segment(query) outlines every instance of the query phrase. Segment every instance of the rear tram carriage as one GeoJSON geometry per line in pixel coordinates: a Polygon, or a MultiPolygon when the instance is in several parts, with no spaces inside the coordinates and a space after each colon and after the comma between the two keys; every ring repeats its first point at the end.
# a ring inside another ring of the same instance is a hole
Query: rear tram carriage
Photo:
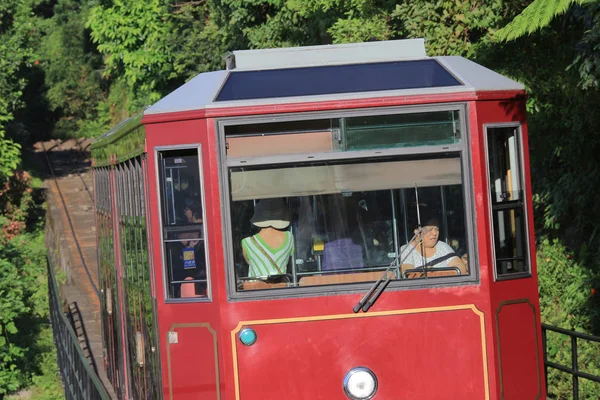
{"type": "Polygon", "coordinates": [[[371,43],[233,52],[227,59],[227,70],[200,74],[132,119],[128,119],[93,143],[105,367],[120,399],[545,399],[530,185],[524,86],[461,57],[426,57],[423,39],[371,43]]]}

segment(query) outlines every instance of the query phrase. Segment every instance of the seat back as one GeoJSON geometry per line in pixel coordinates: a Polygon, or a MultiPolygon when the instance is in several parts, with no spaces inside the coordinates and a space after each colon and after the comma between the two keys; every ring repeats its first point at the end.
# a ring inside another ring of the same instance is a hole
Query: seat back
{"type": "MultiPolygon", "coordinates": [[[[377,280],[382,277],[384,271],[376,271],[372,272],[362,272],[339,274],[316,275],[303,277],[300,279],[299,284],[301,286],[324,285],[346,283],[368,282],[377,280]]],[[[395,279],[395,275],[392,271],[388,271],[388,275],[391,279],[395,279]]]]}
{"type": "Polygon", "coordinates": [[[322,270],[327,271],[346,269],[352,269],[363,268],[365,264],[364,263],[362,249],[360,245],[356,244],[350,239],[338,239],[325,244],[323,253],[322,270]]]}
{"type": "MultiPolygon", "coordinates": [[[[190,282],[188,283],[183,283],[181,284],[180,293],[180,297],[182,298],[186,298],[197,297],[195,290],[195,284],[194,282],[190,282]]],[[[184,279],[187,280],[193,280],[193,278],[189,277],[188,277],[184,279]]]]}
{"type": "Polygon", "coordinates": [[[255,290],[264,289],[283,288],[288,286],[288,282],[273,283],[269,283],[261,281],[244,281],[242,285],[243,290],[255,290]]]}
{"type": "MultiPolygon", "coordinates": [[[[444,267],[442,268],[428,268],[426,272],[427,272],[427,277],[430,278],[448,276],[456,276],[461,274],[459,268],[455,267],[444,267]]],[[[403,274],[404,279],[408,279],[425,278],[425,271],[421,268],[405,270],[403,274]]]]}

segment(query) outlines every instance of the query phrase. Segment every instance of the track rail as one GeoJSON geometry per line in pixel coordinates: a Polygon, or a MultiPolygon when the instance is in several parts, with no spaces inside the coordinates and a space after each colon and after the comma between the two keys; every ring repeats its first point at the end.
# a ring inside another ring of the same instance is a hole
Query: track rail
{"type": "MultiPolygon", "coordinates": [[[[74,226],[72,217],[63,194],[59,180],[57,178],[51,158],[51,152],[52,148],[46,148],[46,144],[42,143],[42,149],[48,166],[48,170],[54,182],[61,201],[62,208],[66,216],[70,231],[81,262],[86,274],[97,297],[100,298],[100,292],[96,283],[91,273],[84,256],[76,230],[74,226]]],[[[93,196],[88,186],[85,181],[78,164],[71,158],[68,159],[72,169],[75,170],[91,200],[93,205],[93,196]]],[[[80,142],[77,142],[77,145],[75,149],[77,156],[77,160],[80,160],[83,153],[80,142]]]]}

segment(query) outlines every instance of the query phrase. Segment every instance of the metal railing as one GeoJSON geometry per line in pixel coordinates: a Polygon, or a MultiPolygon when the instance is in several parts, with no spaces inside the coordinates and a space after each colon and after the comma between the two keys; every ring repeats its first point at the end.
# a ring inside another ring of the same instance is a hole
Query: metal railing
{"type": "Polygon", "coordinates": [[[62,311],[61,302],[52,264],[51,257],[48,257],[48,279],[50,314],[54,341],[57,351],[58,365],[65,391],[66,400],[110,400],[109,396],[91,367],[81,348],[77,337],[69,321],[62,311]]]}
{"type": "Polygon", "coordinates": [[[578,350],[577,339],[600,343],[600,337],[589,335],[544,324],[542,324],[542,335],[544,354],[544,363],[545,369],[546,387],[548,387],[548,368],[553,368],[571,375],[572,377],[572,386],[573,400],[579,400],[579,378],[585,379],[600,383],[600,376],[593,375],[580,370],[578,363],[578,350]],[[568,336],[570,337],[571,349],[571,367],[548,361],[547,350],[547,331],[553,332],[568,336]]]}

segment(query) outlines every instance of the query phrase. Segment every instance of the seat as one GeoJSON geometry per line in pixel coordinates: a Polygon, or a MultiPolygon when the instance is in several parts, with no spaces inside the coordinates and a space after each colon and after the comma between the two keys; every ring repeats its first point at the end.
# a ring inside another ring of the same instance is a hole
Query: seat
{"type": "MultiPolygon", "coordinates": [[[[195,289],[195,284],[194,282],[191,282],[187,283],[183,283],[181,284],[180,293],[180,298],[187,298],[198,297],[201,295],[197,295],[195,289]]],[[[190,277],[188,277],[184,280],[189,281],[190,281],[194,279],[190,277]]]]}
{"type": "Polygon", "coordinates": [[[283,288],[288,286],[288,283],[286,282],[273,283],[269,283],[261,281],[244,281],[242,285],[242,289],[245,290],[257,290],[264,289],[283,288]]]}
{"type": "Polygon", "coordinates": [[[408,269],[403,272],[403,279],[412,279],[425,278],[425,271],[428,278],[440,277],[449,276],[454,276],[461,275],[460,269],[457,267],[441,267],[439,268],[426,268],[426,271],[422,268],[408,269]]]}
{"type": "Polygon", "coordinates": [[[322,270],[327,271],[346,269],[351,269],[364,268],[364,264],[362,248],[360,245],[356,244],[350,239],[339,239],[324,244],[322,267],[322,270]]]}
{"type": "MultiPolygon", "coordinates": [[[[299,286],[327,285],[334,284],[364,282],[376,281],[383,276],[383,271],[374,271],[370,272],[362,272],[339,274],[316,275],[303,277],[299,280],[299,286]]],[[[395,275],[392,271],[388,271],[388,275],[391,279],[395,279],[395,275]]]]}

